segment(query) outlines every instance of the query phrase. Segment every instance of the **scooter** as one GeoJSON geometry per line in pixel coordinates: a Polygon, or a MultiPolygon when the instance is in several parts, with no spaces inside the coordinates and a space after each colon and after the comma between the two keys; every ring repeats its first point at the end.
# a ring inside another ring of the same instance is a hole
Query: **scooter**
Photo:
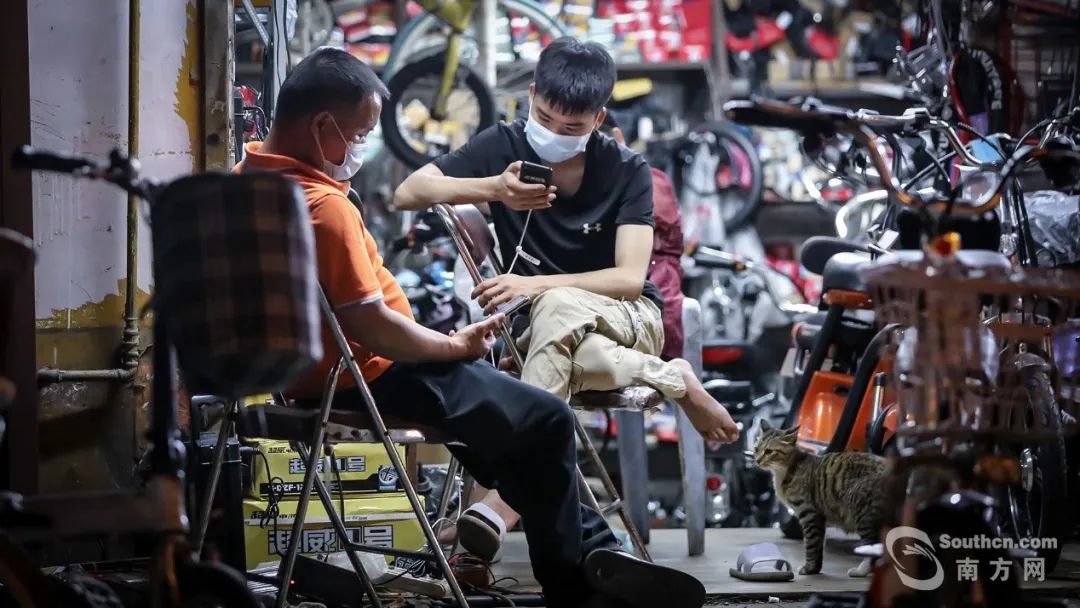
{"type": "MultiPolygon", "coordinates": [[[[747,461],[743,453],[754,444],[762,418],[774,423],[788,408],[787,401],[782,398],[779,373],[792,324],[807,312],[805,306],[787,304],[770,288],[769,276],[781,277],[794,283],[794,279],[765,262],[755,262],[713,247],[696,244],[688,248],[687,255],[696,268],[727,274],[738,282],[738,301],[726,311],[742,317],[734,325],[739,328],[735,337],[715,337],[704,341],[702,354],[705,389],[724,405],[745,431],[738,442],[728,445],[707,445],[706,454],[707,462],[708,520],[711,525],[726,527],[767,527],[777,523],[780,513],[770,476],[747,461]],[[788,323],[769,326],[754,323],[753,316],[763,308],[774,308],[788,323]]],[[[803,290],[796,284],[795,293],[803,290]]]]}

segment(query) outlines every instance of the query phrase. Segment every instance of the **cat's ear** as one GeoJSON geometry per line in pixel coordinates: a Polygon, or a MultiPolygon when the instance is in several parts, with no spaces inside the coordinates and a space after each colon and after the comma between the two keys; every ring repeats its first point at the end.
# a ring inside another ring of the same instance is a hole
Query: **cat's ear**
{"type": "Polygon", "coordinates": [[[764,433],[768,433],[773,431],[774,427],[768,422],[766,418],[762,418],[760,421],[760,430],[764,433]]]}
{"type": "Polygon", "coordinates": [[[798,437],[800,427],[797,426],[789,430],[783,432],[782,438],[790,443],[795,443],[798,437]]]}

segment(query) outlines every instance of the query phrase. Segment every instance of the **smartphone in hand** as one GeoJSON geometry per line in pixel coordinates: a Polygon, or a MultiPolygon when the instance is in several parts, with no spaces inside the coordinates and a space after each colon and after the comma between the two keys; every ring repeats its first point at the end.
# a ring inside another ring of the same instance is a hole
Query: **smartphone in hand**
{"type": "Polygon", "coordinates": [[[540,184],[546,186],[550,186],[552,182],[553,174],[552,168],[539,164],[526,161],[522,161],[519,177],[520,181],[530,184],[540,184]]]}
{"type": "Polygon", "coordinates": [[[509,318],[509,316],[528,304],[530,301],[529,297],[522,295],[516,297],[505,303],[497,307],[492,316],[501,314],[509,318]]]}

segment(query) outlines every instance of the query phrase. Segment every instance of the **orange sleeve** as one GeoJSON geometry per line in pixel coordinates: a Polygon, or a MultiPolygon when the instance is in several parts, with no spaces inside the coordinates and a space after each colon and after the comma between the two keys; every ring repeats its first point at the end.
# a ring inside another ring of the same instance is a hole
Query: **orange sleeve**
{"type": "Polygon", "coordinates": [[[309,208],[314,231],[319,280],[332,306],[336,308],[351,304],[377,301],[383,297],[383,291],[367,246],[365,232],[360,213],[344,195],[328,194],[310,204],[309,208]]]}

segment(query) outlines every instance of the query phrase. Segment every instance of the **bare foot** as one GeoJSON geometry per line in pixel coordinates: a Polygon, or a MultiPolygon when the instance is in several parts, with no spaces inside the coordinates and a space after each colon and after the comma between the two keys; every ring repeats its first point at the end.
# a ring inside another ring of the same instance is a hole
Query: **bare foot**
{"type": "Polygon", "coordinates": [[[722,443],[732,443],[739,438],[739,429],[727,410],[707,392],[694,372],[690,363],[682,359],[674,359],[669,362],[679,368],[687,388],[686,396],[676,401],[683,409],[693,425],[706,441],[712,441],[722,443]]]}

